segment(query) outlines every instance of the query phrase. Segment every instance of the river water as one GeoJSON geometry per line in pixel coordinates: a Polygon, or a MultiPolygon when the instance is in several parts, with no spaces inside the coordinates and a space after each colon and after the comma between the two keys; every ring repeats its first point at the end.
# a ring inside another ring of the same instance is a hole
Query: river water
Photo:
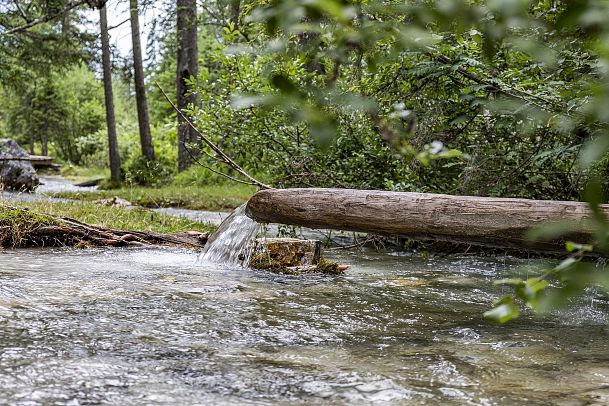
{"type": "Polygon", "coordinates": [[[353,266],[344,276],[285,276],[197,263],[197,254],[177,249],[1,250],[0,254],[0,404],[22,405],[87,404],[141,405],[276,404],[478,404],[576,405],[609,403],[609,331],[605,323],[609,308],[608,299],[591,294],[568,311],[536,319],[529,315],[507,326],[489,325],[480,315],[503,291],[491,281],[520,272],[523,265],[540,266],[530,261],[505,258],[445,257],[427,258],[371,251],[333,252],[331,258],[353,266]]]}

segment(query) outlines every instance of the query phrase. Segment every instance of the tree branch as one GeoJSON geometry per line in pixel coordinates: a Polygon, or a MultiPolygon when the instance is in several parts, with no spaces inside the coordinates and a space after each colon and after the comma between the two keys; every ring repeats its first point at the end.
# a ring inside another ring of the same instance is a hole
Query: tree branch
{"type": "Polygon", "coordinates": [[[84,4],[88,4],[88,0],[78,0],[67,4],[69,5],[63,9],[55,14],[51,14],[35,19],[23,25],[15,27],[3,32],[0,32],[0,36],[9,35],[17,33],[28,29],[39,24],[47,22],[52,20],[84,4]]]}
{"type": "Polygon", "coordinates": [[[18,0],[13,0],[14,3],[16,7],[25,21],[26,21],[26,23],[30,21],[27,15],[20,4],[18,0]]]}
{"type": "Polygon", "coordinates": [[[154,82],[168,102],[177,113],[197,134],[212,150],[220,159],[222,161],[256,185],[262,189],[273,189],[273,188],[257,180],[250,175],[226,154],[216,145],[197,129],[188,117],[180,110],[176,106],[171,100],[159,83],[154,82]]]}

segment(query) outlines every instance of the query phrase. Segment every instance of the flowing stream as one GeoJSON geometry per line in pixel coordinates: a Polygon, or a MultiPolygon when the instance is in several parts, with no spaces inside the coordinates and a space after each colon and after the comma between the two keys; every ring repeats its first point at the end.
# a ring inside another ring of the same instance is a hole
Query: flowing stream
{"type": "Polygon", "coordinates": [[[220,264],[229,267],[245,266],[249,263],[249,259],[251,254],[251,245],[260,229],[260,225],[256,222],[245,215],[246,202],[230,214],[220,225],[205,245],[200,257],[201,261],[209,263],[220,264]]]}
{"type": "Polygon", "coordinates": [[[353,266],[344,276],[309,275],[296,277],[197,262],[191,251],[172,249],[66,249],[5,250],[0,253],[0,404],[15,405],[196,405],[345,404],[450,405],[477,404],[488,405],[609,404],[609,363],[608,298],[591,292],[568,311],[541,317],[525,314],[519,321],[503,326],[490,325],[481,314],[507,290],[491,282],[527,271],[521,267],[540,267],[539,261],[501,258],[410,256],[400,252],[350,251],[328,253],[330,258],[353,266]]]}
{"type": "Polygon", "coordinates": [[[308,275],[297,277],[250,270],[240,267],[248,253],[237,249],[256,236],[258,225],[244,215],[242,206],[212,239],[199,261],[191,251],[175,249],[36,249],[0,251],[0,405],[204,405],[337,404],[456,405],[557,404],[572,405],[609,404],[609,298],[591,291],[564,311],[541,317],[526,313],[516,322],[501,326],[486,323],[481,314],[509,290],[492,284],[497,279],[525,275],[544,266],[541,260],[463,256],[420,256],[399,252],[377,252],[369,249],[327,252],[326,257],[352,266],[344,276],[308,275]]]}

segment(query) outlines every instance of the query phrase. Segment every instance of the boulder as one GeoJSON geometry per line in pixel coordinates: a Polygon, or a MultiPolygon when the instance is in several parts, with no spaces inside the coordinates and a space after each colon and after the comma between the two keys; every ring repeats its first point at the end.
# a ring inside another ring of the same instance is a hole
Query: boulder
{"type": "Polygon", "coordinates": [[[18,191],[33,191],[39,184],[39,179],[35,170],[29,160],[29,155],[16,141],[8,139],[0,139],[0,188],[18,191]]]}

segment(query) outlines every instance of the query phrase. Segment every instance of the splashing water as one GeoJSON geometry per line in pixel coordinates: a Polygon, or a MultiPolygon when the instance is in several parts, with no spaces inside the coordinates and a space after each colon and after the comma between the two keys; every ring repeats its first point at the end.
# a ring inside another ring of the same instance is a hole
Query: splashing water
{"type": "Polygon", "coordinates": [[[210,238],[206,244],[200,257],[200,261],[219,264],[231,267],[235,267],[247,265],[251,252],[251,243],[256,236],[260,228],[259,224],[245,215],[245,203],[239,207],[229,216],[223,221],[215,232],[210,238]]]}

